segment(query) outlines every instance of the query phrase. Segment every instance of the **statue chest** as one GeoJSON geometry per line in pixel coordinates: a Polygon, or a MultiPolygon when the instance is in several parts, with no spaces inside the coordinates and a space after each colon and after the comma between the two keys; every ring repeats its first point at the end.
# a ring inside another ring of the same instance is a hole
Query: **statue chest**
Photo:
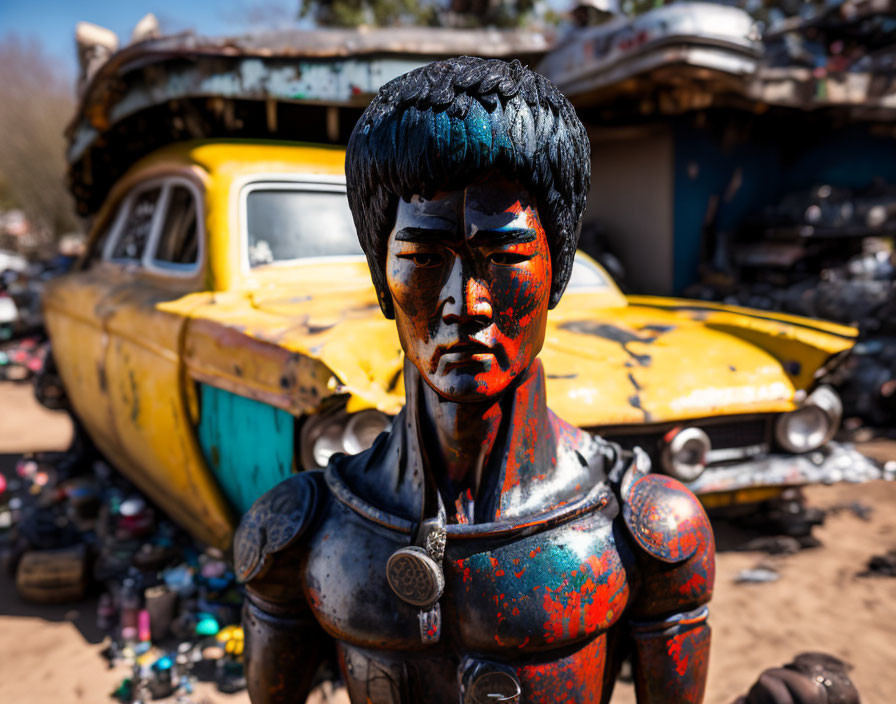
{"type": "Polygon", "coordinates": [[[626,578],[623,554],[614,540],[612,517],[598,510],[545,530],[535,530],[530,534],[499,537],[486,534],[453,536],[450,532],[443,564],[446,588],[440,600],[441,632],[437,644],[423,645],[418,622],[419,609],[399,599],[386,580],[386,564],[392,552],[409,544],[408,536],[375,524],[336,501],[329,503],[321,523],[309,542],[303,573],[305,593],[319,623],[333,638],[351,646],[378,651],[489,654],[502,661],[544,651],[565,650],[607,631],[620,617],[629,600],[630,588],[626,578]]]}

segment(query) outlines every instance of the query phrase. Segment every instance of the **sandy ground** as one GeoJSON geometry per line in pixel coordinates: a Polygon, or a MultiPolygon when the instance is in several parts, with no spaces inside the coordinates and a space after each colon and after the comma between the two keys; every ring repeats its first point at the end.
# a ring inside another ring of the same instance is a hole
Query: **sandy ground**
{"type": "MultiPolygon", "coordinates": [[[[849,511],[836,512],[816,534],[823,546],[791,556],[771,558],[759,553],[734,551],[737,543],[726,539],[718,556],[716,588],[711,608],[713,643],[706,704],[728,704],[751,684],[763,668],[787,662],[797,652],[823,649],[856,665],[853,674],[865,704],[892,704],[896,698],[896,595],[896,579],[856,577],[871,556],[896,547],[896,483],[878,482],[866,485],[811,488],[808,492],[811,503],[822,508],[860,503],[872,507],[871,521],[863,521],[849,511]],[[733,583],[738,572],[761,563],[774,564],[782,578],[775,583],[742,585],[733,583]]],[[[100,654],[102,646],[94,625],[95,603],[89,602],[72,607],[32,606],[19,600],[8,577],[0,574],[0,702],[55,704],[70,702],[102,703],[127,672],[108,669],[100,654]]],[[[29,387],[0,382],[0,464],[12,464],[17,453],[28,450],[64,448],[71,432],[66,417],[40,409],[32,400],[29,387]]],[[[249,704],[246,694],[224,696],[205,684],[193,698],[203,704],[249,704]]],[[[896,443],[876,441],[866,448],[880,459],[896,459],[896,443]]],[[[635,704],[632,686],[620,682],[612,704],[635,704]]],[[[316,696],[316,701],[346,702],[345,698],[316,696]]]]}

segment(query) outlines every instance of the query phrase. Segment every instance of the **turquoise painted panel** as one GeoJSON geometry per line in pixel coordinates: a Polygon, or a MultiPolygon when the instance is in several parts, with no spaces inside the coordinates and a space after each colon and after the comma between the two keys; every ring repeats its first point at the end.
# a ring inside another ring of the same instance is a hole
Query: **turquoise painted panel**
{"type": "Polygon", "coordinates": [[[259,496],[292,473],[293,463],[295,418],[281,409],[204,384],[200,384],[201,413],[198,433],[201,447],[207,462],[228,499],[241,516],[259,496]]]}

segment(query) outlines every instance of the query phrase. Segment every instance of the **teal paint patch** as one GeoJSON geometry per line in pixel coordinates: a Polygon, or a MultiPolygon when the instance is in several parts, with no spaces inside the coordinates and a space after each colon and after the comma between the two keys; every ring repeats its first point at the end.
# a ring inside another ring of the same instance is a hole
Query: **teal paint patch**
{"type": "Polygon", "coordinates": [[[198,430],[200,445],[206,460],[225,495],[240,515],[249,509],[256,499],[291,474],[293,465],[295,419],[289,413],[266,404],[200,383],[201,414],[198,430]]]}

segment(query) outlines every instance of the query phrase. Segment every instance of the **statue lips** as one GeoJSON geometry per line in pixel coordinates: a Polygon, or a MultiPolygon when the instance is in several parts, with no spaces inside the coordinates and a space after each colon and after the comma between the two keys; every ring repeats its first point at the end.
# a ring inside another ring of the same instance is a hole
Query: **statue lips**
{"type": "Polygon", "coordinates": [[[481,366],[485,365],[489,369],[493,361],[498,361],[499,353],[497,349],[475,339],[469,338],[465,340],[460,340],[449,345],[437,348],[435,357],[433,361],[434,365],[446,374],[456,369],[461,369],[465,367],[481,366]]]}
{"type": "MultiPolygon", "coordinates": [[[[500,368],[507,368],[507,353],[502,345],[490,345],[470,336],[447,345],[439,345],[433,357],[431,368],[435,370],[439,369],[442,374],[447,374],[457,369],[462,369],[466,367],[485,367],[482,371],[486,372],[491,371],[493,363],[497,363],[500,368]]],[[[474,376],[477,372],[472,369],[470,371],[474,376]]]]}

